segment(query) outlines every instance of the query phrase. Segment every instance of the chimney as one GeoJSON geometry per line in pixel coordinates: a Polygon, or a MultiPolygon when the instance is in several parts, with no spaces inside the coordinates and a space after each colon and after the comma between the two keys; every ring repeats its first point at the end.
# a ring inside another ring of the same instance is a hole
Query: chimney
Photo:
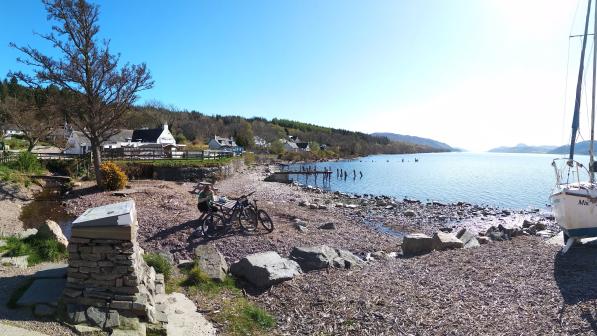
{"type": "Polygon", "coordinates": [[[164,123],[163,126],[163,130],[168,130],[168,124],[164,123]]]}

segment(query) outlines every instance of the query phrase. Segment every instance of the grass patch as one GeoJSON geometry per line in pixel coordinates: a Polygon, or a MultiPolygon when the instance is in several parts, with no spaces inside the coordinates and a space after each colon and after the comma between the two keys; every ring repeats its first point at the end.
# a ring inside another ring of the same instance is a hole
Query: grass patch
{"type": "Polygon", "coordinates": [[[276,324],[275,318],[262,308],[261,308],[244,298],[236,298],[225,301],[222,312],[218,318],[219,322],[223,322],[225,326],[225,333],[231,335],[262,335],[275,326],[276,324]]]}
{"type": "Polygon", "coordinates": [[[34,280],[33,278],[28,278],[23,281],[24,282],[18,286],[11,294],[7,302],[6,306],[11,309],[15,309],[18,308],[17,303],[18,301],[21,297],[27,290],[30,287],[34,280]]]}
{"type": "Polygon", "coordinates": [[[163,256],[157,253],[147,253],[142,256],[147,264],[155,269],[156,273],[162,273],[164,276],[164,280],[166,284],[171,279],[172,273],[172,266],[168,260],[163,256]]]}
{"type": "Polygon", "coordinates": [[[209,318],[218,324],[222,325],[222,334],[229,335],[267,335],[271,329],[275,327],[276,323],[276,319],[264,309],[258,306],[243,296],[240,289],[236,287],[236,282],[233,277],[228,276],[221,282],[212,280],[196,263],[193,266],[182,270],[182,277],[177,281],[178,285],[184,287],[189,294],[197,295],[203,303],[220,312],[209,314],[209,318]]]}
{"type": "Polygon", "coordinates": [[[0,248],[0,252],[7,252],[5,256],[9,257],[28,256],[27,262],[29,266],[35,265],[47,261],[55,262],[66,259],[68,255],[65,247],[56,240],[32,236],[22,240],[16,237],[10,237],[6,238],[6,246],[0,248]]]}
{"type": "Polygon", "coordinates": [[[186,271],[185,277],[179,283],[180,286],[187,287],[194,289],[205,294],[215,295],[221,293],[222,290],[227,289],[232,291],[235,293],[239,293],[234,277],[227,276],[222,282],[212,280],[196,263],[190,270],[186,271]]]}

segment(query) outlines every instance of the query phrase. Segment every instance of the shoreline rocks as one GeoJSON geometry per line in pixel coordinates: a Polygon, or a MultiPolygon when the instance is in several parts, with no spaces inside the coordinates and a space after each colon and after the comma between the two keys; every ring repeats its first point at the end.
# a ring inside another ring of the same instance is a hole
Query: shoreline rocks
{"type": "Polygon", "coordinates": [[[243,278],[258,288],[267,288],[278,283],[289,280],[301,273],[301,267],[294,261],[281,257],[277,252],[269,251],[248,255],[230,266],[230,272],[237,277],[243,278]]]}

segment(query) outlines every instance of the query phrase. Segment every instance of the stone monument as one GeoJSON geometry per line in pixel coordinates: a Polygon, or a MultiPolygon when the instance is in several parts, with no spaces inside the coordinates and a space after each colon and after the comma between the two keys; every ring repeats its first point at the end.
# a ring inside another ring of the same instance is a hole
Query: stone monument
{"type": "Polygon", "coordinates": [[[123,202],[89,209],[74,221],[68,247],[69,254],[66,286],[63,293],[63,300],[66,304],[67,316],[70,322],[76,324],[84,323],[104,329],[116,328],[141,322],[157,323],[155,296],[164,293],[164,282],[163,275],[155,273],[154,269],[146,264],[143,258],[143,252],[136,240],[138,224],[134,200],[123,202]]]}

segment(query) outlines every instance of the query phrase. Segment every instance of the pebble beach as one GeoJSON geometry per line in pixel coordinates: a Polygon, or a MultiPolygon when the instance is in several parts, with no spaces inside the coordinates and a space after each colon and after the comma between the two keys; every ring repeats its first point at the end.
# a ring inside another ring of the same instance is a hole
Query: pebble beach
{"type": "MultiPolygon", "coordinates": [[[[365,266],[347,270],[332,269],[306,273],[259,293],[248,294],[252,299],[268,309],[277,319],[276,334],[429,335],[452,335],[588,334],[593,332],[593,308],[597,301],[597,282],[594,269],[596,251],[589,247],[580,247],[561,257],[559,246],[546,244],[542,236],[524,235],[501,242],[493,242],[475,248],[433,252],[426,255],[408,258],[398,257],[403,234],[417,232],[431,234],[438,230],[454,231],[464,227],[479,233],[492,226],[520,227],[524,220],[539,222],[555,232],[556,228],[552,216],[533,210],[518,211],[477,206],[460,202],[452,204],[428,203],[379,197],[322,192],[316,189],[262,181],[266,175],[265,167],[254,167],[217,183],[218,194],[233,198],[253,191],[260,207],[268,211],[274,220],[275,230],[271,233],[243,234],[239,229],[213,241],[229,263],[255,252],[274,251],[286,257],[294,246],[326,245],[347,250],[368,260],[365,266]]],[[[97,191],[85,185],[73,191],[64,206],[75,216],[88,208],[132,198],[136,201],[139,219],[139,243],[147,251],[170,251],[176,260],[191,259],[195,247],[209,242],[192,234],[198,224],[195,197],[188,192],[195,186],[191,183],[142,180],[130,182],[132,192],[125,197],[97,191]]]]}

